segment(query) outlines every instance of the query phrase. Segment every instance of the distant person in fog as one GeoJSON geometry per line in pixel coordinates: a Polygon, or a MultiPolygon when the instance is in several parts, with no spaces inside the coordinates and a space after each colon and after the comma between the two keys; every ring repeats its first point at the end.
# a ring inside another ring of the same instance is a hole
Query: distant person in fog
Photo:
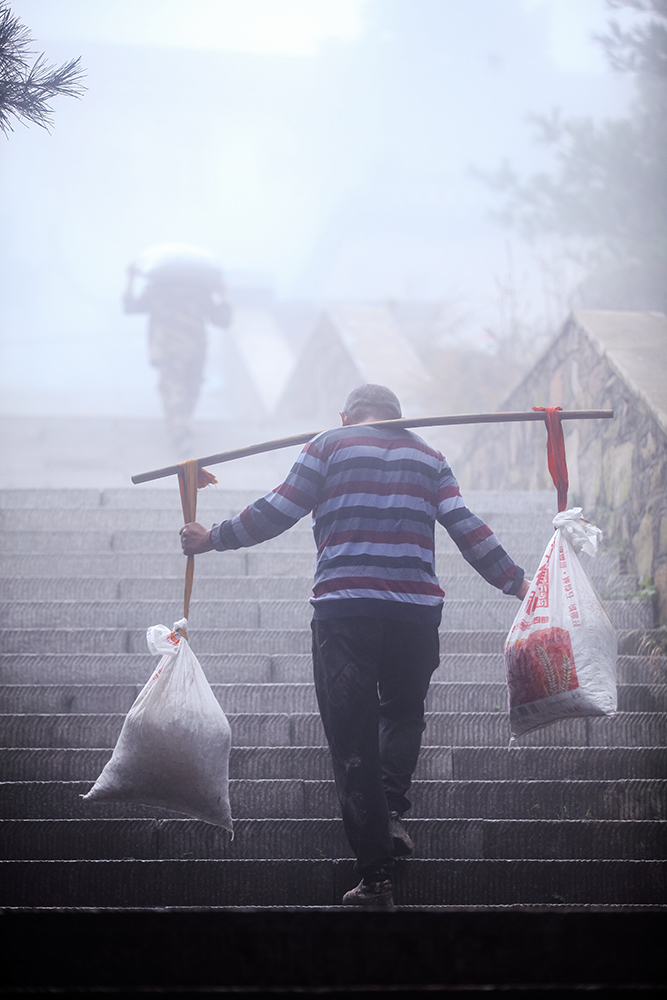
{"type": "Polygon", "coordinates": [[[231,311],[224,297],[224,286],[220,270],[208,255],[193,248],[164,246],[145,253],[148,264],[140,267],[133,263],[128,267],[123,306],[126,313],[147,313],[149,317],[148,334],[149,360],[159,370],[159,388],[172,447],[179,458],[191,457],[192,433],[191,421],[203,379],[206,354],[206,322],[225,329],[231,322],[231,311]],[[146,278],[145,286],[139,294],[134,293],[137,275],[146,278]]]}

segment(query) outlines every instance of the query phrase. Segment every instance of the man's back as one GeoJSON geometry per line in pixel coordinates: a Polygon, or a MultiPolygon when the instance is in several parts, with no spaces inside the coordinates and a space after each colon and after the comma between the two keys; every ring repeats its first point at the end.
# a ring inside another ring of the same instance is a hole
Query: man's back
{"type": "Polygon", "coordinates": [[[316,618],[350,613],[438,622],[444,594],[435,574],[434,529],[436,518],[444,525],[467,559],[494,585],[506,590],[514,584],[514,566],[487,526],[466,508],[453,473],[442,455],[410,431],[359,424],[325,432],[307,444],[283,484],[228,522],[215,527],[211,537],[215,548],[228,549],[255,544],[284,532],[308,512],[313,511],[313,529],[317,546],[317,562],[312,600],[316,618]]]}

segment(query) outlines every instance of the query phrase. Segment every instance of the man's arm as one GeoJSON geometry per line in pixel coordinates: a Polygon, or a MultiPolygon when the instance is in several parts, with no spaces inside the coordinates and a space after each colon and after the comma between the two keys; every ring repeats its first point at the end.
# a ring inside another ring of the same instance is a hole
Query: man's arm
{"type": "Polygon", "coordinates": [[[314,508],[318,502],[323,481],[323,462],[316,447],[311,441],[303,450],[284,482],[269,494],[253,503],[232,519],[216,524],[209,530],[194,521],[180,529],[182,549],[186,555],[202,553],[215,549],[219,551],[231,550],[254,545],[283,533],[314,508]]]}
{"type": "Polygon", "coordinates": [[[122,301],[124,312],[129,314],[136,313],[143,313],[149,311],[148,297],[145,291],[137,297],[135,297],[134,290],[134,281],[136,276],[140,273],[135,264],[133,263],[127,267],[127,275],[126,286],[122,301]]]}
{"type": "Polygon", "coordinates": [[[466,507],[457,482],[450,467],[445,463],[439,486],[439,502],[437,519],[445,528],[466,560],[488,583],[508,594],[514,595],[522,600],[530,586],[524,578],[524,570],[514,563],[486,523],[466,507]]]}

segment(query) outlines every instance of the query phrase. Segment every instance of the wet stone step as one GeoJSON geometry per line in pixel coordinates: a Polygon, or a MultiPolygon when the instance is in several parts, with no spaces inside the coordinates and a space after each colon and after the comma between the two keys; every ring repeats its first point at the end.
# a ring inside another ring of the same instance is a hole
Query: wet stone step
{"type": "MultiPolygon", "coordinates": [[[[0,603],[0,614],[6,627],[107,628],[111,626],[119,628],[145,627],[160,622],[169,622],[178,612],[179,605],[173,602],[135,599],[131,601],[111,600],[12,601],[0,603]]],[[[257,629],[308,628],[312,617],[312,607],[305,596],[298,600],[200,600],[193,602],[190,617],[197,629],[218,628],[252,628],[257,629]]],[[[510,629],[518,608],[517,600],[504,596],[499,599],[479,601],[446,600],[443,610],[443,627],[447,629],[510,629]]],[[[625,629],[651,628],[653,624],[653,610],[650,602],[607,601],[606,607],[614,626],[625,629]]]]}
{"type": "MultiPolygon", "coordinates": [[[[18,629],[6,628],[3,634],[3,644],[5,652],[60,652],[75,655],[81,653],[133,653],[146,654],[146,629],[106,628],[73,629],[57,628],[28,628],[18,629]]],[[[191,629],[191,642],[196,653],[217,653],[223,650],[227,653],[274,654],[279,653],[308,653],[310,649],[310,635],[307,629],[262,630],[237,628],[233,629],[191,629]]],[[[149,622],[146,627],[157,623],[149,622]]]]}
{"type": "MultiPolygon", "coordinates": [[[[76,683],[144,684],[152,674],[158,660],[147,652],[124,653],[45,653],[0,653],[0,678],[4,684],[76,683]]],[[[198,659],[211,683],[312,683],[312,662],[309,652],[291,654],[205,653],[197,649],[198,659]]],[[[439,670],[434,676],[434,682],[476,682],[505,684],[505,671],[502,653],[448,653],[449,639],[444,635],[439,670]]],[[[617,666],[619,684],[664,685],[667,681],[667,657],[659,662],[650,662],[648,657],[620,655],[617,666]]],[[[200,644],[193,638],[194,647],[200,644]]]]}
{"type": "MultiPolygon", "coordinates": [[[[139,693],[142,685],[87,684],[83,685],[0,685],[0,713],[94,713],[127,712],[139,693]]],[[[225,712],[317,712],[317,703],[313,683],[240,683],[224,684],[212,683],[212,689],[225,712]]],[[[433,681],[428,692],[426,704],[429,711],[470,712],[507,711],[507,688],[505,683],[471,683],[433,681]]],[[[619,711],[667,713],[667,685],[620,685],[618,689],[619,711]]]]}
{"type": "MultiPolygon", "coordinates": [[[[79,578],[103,576],[114,579],[151,576],[181,576],[184,572],[184,561],[182,553],[124,553],[101,552],[93,554],[67,553],[56,554],[32,553],[29,559],[23,555],[0,554],[0,577],[38,578],[42,577],[79,578]]],[[[249,573],[246,549],[224,553],[224,559],[201,559],[197,561],[197,579],[208,576],[251,575],[291,576],[312,575],[315,562],[310,555],[301,554],[290,560],[274,559],[276,573],[249,573]],[[278,572],[282,565],[284,572],[278,572]]]]}
{"type": "MultiPolygon", "coordinates": [[[[516,779],[605,780],[639,778],[664,778],[667,774],[667,748],[587,747],[453,747],[423,746],[415,774],[416,779],[440,780],[445,779],[468,780],[516,779]]],[[[39,780],[95,780],[111,755],[112,747],[104,748],[0,748],[0,779],[8,781],[39,780]]],[[[252,779],[288,778],[327,779],[332,778],[329,751],[325,746],[297,747],[243,747],[233,746],[230,757],[230,777],[252,779]]]]}
{"type": "MultiPolygon", "coordinates": [[[[0,745],[8,747],[95,747],[115,745],[125,714],[69,714],[32,714],[0,716],[0,745]]],[[[624,713],[612,719],[597,717],[563,720],[527,734],[518,741],[523,746],[662,746],[667,742],[667,716],[663,713],[624,713]]],[[[228,713],[235,746],[320,746],[325,742],[318,713],[290,713],[242,714],[228,713]]],[[[427,712],[426,741],[432,745],[449,746],[507,746],[510,738],[508,718],[504,713],[461,713],[427,712]]]]}
{"type": "MultiPolygon", "coordinates": [[[[0,716],[0,742],[5,746],[25,746],[29,747],[66,746],[97,747],[116,744],[126,714],[113,713],[105,714],[72,714],[33,715],[10,715],[0,716]]],[[[228,718],[233,731],[233,739],[236,746],[285,746],[296,745],[290,736],[296,726],[295,717],[287,714],[237,714],[229,713],[228,718]]],[[[321,737],[314,745],[321,745],[323,741],[321,737]]]]}
{"type": "MultiPolygon", "coordinates": [[[[125,509],[130,508],[146,508],[152,510],[173,510],[182,516],[177,489],[171,480],[170,484],[165,481],[162,487],[148,486],[144,484],[118,488],[109,488],[102,491],[100,497],[101,506],[125,509]]],[[[213,511],[221,507],[239,511],[263,494],[253,489],[228,489],[215,484],[197,492],[198,511],[213,511]]],[[[267,492],[273,487],[267,485],[267,492]]]]}
{"type": "MultiPolygon", "coordinates": [[[[97,629],[51,628],[6,628],[3,633],[3,648],[6,653],[67,653],[74,656],[83,653],[146,653],[146,629],[104,628],[97,629]]],[[[246,629],[240,628],[198,629],[194,624],[189,632],[192,646],[197,655],[208,653],[259,654],[277,655],[310,653],[311,643],[310,629],[246,629]]],[[[442,648],[449,653],[497,653],[502,650],[507,631],[450,630],[445,628],[440,631],[442,648]]]]}
{"type": "Polygon", "coordinates": [[[70,489],[45,488],[41,489],[0,489],[0,507],[10,509],[33,508],[44,508],[48,509],[61,508],[77,509],[98,507],[101,503],[101,491],[94,489],[86,489],[74,488],[70,489]]]}
{"type": "MultiPolygon", "coordinates": [[[[497,781],[414,781],[410,794],[413,818],[559,819],[660,820],[667,818],[667,780],[632,779],[605,781],[497,781]]],[[[80,797],[91,788],[92,782],[61,781],[39,782],[0,782],[0,819],[18,819],[144,817],[166,817],[175,814],[163,809],[122,802],[86,802],[80,797]]],[[[288,779],[253,780],[237,779],[230,782],[230,798],[233,815],[243,818],[336,818],[339,813],[333,781],[288,779]]]]}
{"type": "MultiPolygon", "coordinates": [[[[178,491],[171,482],[163,481],[161,486],[133,485],[103,489],[28,488],[24,489],[6,488],[0,490],[0,508],[74,508],[114,507],[124,509],[146,508],[152,510],[172,510],[180,515],[178,491]]],[[[502,491],[468,490],[465,495],[470,508],[483,517],[493,514],[507,514],[525,519],[526,514],[542,515],[550,520],[553,516],[554,500],[553,491],[502,491]]],[[[226,488],[219,485],[214,485],[198,492],[198,510],[214,510],[221,507],[240,510],[262,495],[255,489],[226,488]]],[[[277,484],[267,485],[267,492],[277,484]]]]}
{"type": "MultiPolygon", "coordinates": [[[[129,497],[127,506],[121,507],[108,505],[93,507],[66,508],[62,507],[3,507],[0,503],[0,532],[23,531],[48,531],[52,532],[91,531],[137,531],[156,532],[178,531],[183,522],[182,511],[178,505],[150,508],[132,503],[136,498],[129,497]]],[[[532,518],[530,522],[521,528],[522,517],[514,513],[496,513],[490,515],[492,528],[504,544],[507,539],[524,539],[544,549],[553,532],[551,514],[532,518]]],[[[198,504],[198,512],[206,525],[232,518],[244,508],[231,504],[229,498],[221,496],[217,503],[198,504]]],[[[289,529],[287,537],[312,533],[310,517],[306,516],[289,529]]],[[[444,534],[438,527],[436,535],[444,534]]]]}
{"type": "MultiPolygon", "coordinates": [[[[573,780],[607,780],[641,778],[661,779],[667,777],[667,747],[570,747],[548,746],[522,747],[517,745],[510,747],[451,747],[451,777],[457,780],[475,779],[528,780],[550,779],[573,780]]],[[[429,774],[429,778],[438,776],[429,774]]]]}
{"type": "MultiPolygon", "coordinates": [[[[7,488],[0,490],[0,509],[62,509],[79,510],[112,507],[125,509],[132,508],[148,508],[152,510],[173,510],[177,515],[181,513],[177,489],[173,488],[173,483],[160,487],[132,486],[102,490],[92,489],[37,488],[17,489],[7,488]]],[[[231,509],[242,508],[258,497],[254,490],[227,489],[210,487],[205,491],[198,491],[198,509],[207,509],[221,505],[231,509]]],[[[549,509],[542,494],[525,493],[525,502],[532,510],[549,509]]],[[[489,498],[489,502],[494,503],[492,494],[473,494],[489,498]]]]}
{"type": "MultiPolygon", "coordinates": [[[[116,819],[0,820],[0,860],[208,859],[223,858],[347,858],[352,856],[340,819],[244,819],[236,821],[233,840],[219,827],[196,820],[116,819]]],[[[404,823],[415,845],[415,858],[493,859],[584,859],[657,860],[667,858],[667,821],[546,820],[406,819],[404,823]]]]}
{"type": "MultiPolygon", "coordinates": [[[[128,600],[181,601],[183,591],[183,573],[172,576],[141,576],[117,579],[99,576],[59,577],[33,577],[19,576],[0,578],[0,601],[51,600],[128,600]]],[[[199,600],[259,599],[308,599],[312,591],[312,572],[298,576],[253,576],[239,575],[201,576],[197,570],[193,601],[193,608],[199,600]]],[[[449,600],[490,600],[497,593],[477,574],[460,575],[450,572],[439,574],[439,581],[449,600]]],[[[599,591],[611,587],[604,600],[617,596],[634,595],[637,590],[637,582],[635,577],[620,577],[613,580],[591,574],[599,591]]]]}
{"type": "MultiPolygon", "coordinates": [[[[31,554],[46,553],[53,554],[106,552],[181,553],[179,530],[182,525],[182,518],[174,519],[174,526],[167,530],[134,529],[121,526],[115,529],[76,530],[76,517],[68,530],[0,530],[0,550],[6,554],[19,553],[31,554]]],[[[511,529],[502,531],[499,541],[517,563],[524,566],[538,563],[550,538],[550,532],[527,533],[511,529]]],[[[276,537],[262,542],[260,547],[266,552],[315,552],[315,544],[312,532],[304,523],[276,537]]],[[[435,552],[461,558],[456,546],[443,529],[435,533],[435,552]]],[[[216,552],[206,557],[215,560],[216,552]]],[[[605,552],[598,557],[603,561],[605,552]]]]}
{"type": "MultiPolygon", "coordinates": [[[[16,577],[0,579],[0,599],[4,601],[94,601],[129,600],[177,602],[183,599],[183,576],[176,577],[164,578],[159,577],[120,579],[97,577],[57,577],[33,579],[16,577]]],[[[223,577],[205,577],[197,579],[192,604],[194,610],[198,601],[217,600],[308,600],[312,592],[312,576],[294,577],[254,577],[240,575],[223,577]]],[[[465,580],[468,585],[475,581],[465,580]]]]}
{"type": "MultiPolygon", "coordinates": [[[[52,509],[40,508],[0,508],[0,533],[13,531],[66,533],[76,531],[87,532],[105,532],[109,534],[126,531],[163,532],[178,531],[184,522],[181,509],[166,509],[98,507],[77,509],[57,508],[52,509]]],[[[207,524],[228,519],[240,511],[226,505],[222,505],[214,510],[200,511],[200,515],[205,515],[207,524]]],[[[293,533],[311,530],[309,524],[304,523],[290,529],[293,533]]]]}
{"type": "MultiPolygon", "coordinates": [[[[142,861],[1,861],[2,906],[91,906],[95,907],[337,905],[345,891],[357,883],[351,861],[313,860],[211,860],[142,861]]],[[[590,903],[613,904],[634,903],[657,904],[665,902],[667,866],[659,861],[573,861],[411,860],[398,867],[395,880],[396,904],[447,905],[507,905],[521,903],[590,903]]]]}
{"type": "MultiPolygon", "coordinates": [[[[48,652],[75,655],[82,653],[146,653],[146,629],[104,628],[97,629],[35,628],[6,628],[3,633],[3,648],[6,653],[48,652]]],[[[310,629],[199,629],[195,626],[190,629],[191,644],[197,655],[208,653],[259,654],[277,655],[310,653],[311,641],[310,629]]],[[[505,631],[492,632],[446,631],[441,632],[443,644],[450,653],[487,653],[500,651],[506,635],[505,631]]]]}
{"type": "MultiPolygon", "coordinates": [[[[0,576],[32,579],[44,577],[80,578],[105,576],[120,579],[151,577],[178,577],[184,573],[184,560],[181,552],[174,550],[170,552],[133,552],[101,551],[96,553],[66,552],[55,554],[32,552],[27,559],[25,553],[0,555],[0,576]]],[[[273,551],[259,546],[206,556],[197,560],[196,580],[243,575],[254,577],[304,577],[312,579],[315,563],[315,552],[273,551]]],[[[447,583],[448,577],[463,578],[478,583],[478,574],[457,554],[451,553],[437,559],[436,567],[440,578],[451,596],[458,596],[456,585],[447,583]]],[[[601,591],[615,593],[619,576],[619,556],[606,552],[591,567],[591,576],[601,591]]],[[[534,553],[523,567],[531,575],[538,565],[541,553],[534,553]]],[[[623,585],[622,594],[627,592],[623,585]]]]}
{"type": "MultiPolygon", "coordinates": [[[[112,754],[112,747],[104,748],[20,748],[0,749],[0,775],[2,780],[95,780],[112,754]]],[[[300,747],[246,747],[232,746],[230,755],[229,772],[231,778],[260,779],[278,778],[331,779],[332,773],[328,748],[324,746],[300,747]]],[[[451,752],[442,748],[423,748],[423,777],[451,777],[451,752]]]]}
{"type": "MultiPolygon", "coordinates": [[[[35,601],[5,602],[0,605],[0,614],[5,627],[109,628],[145,628],[152,624],[171,621],[178,612],[179,604],[144,600],[122,601],[71,601],[35,601]]],[[[190,618],[197,630],[209,628],[289,628],[308,628],[312,617],[312,607],[307,599],[295,600],[229,600],[192,602],[190,618]]],[[[445,606],[444,623],[447,628],[480,628],[483,623],[489,628],[509,628],[517,609],[516,602],[505,598],[500,600],[473,602],[450,601],[445,606]]],[[[638,617],[636,628],[643,624],[638,617]]]]}

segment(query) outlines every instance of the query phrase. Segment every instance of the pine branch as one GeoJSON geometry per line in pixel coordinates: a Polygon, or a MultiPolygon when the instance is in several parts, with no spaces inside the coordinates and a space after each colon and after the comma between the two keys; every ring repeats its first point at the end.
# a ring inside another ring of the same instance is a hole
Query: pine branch
{"type": "Polygon", "coordinates": [[[36,124],[48,131],[52,123],[53,112],[48,102],[55,96],[67,96],[80,98],[85,90],[82,81],[84,76],[79,57],[59,66],[49,65],[44,54],[39,55],[30,67],[30,47],[32,39],[28,28],[23,25],[6,4],[0,4],[0,130],[7,135],[13,130],[14,121],[36,124]]]}

